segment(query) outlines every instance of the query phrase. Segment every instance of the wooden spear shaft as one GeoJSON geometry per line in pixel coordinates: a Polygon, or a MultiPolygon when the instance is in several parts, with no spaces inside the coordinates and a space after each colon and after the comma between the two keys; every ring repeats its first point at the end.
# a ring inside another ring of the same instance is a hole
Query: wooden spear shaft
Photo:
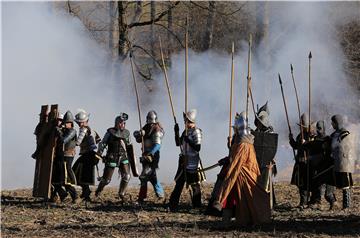
{"type": "Polygon", "coordinates": [[[247,82],[247,91],[246,108],[246,120],[248,126],[248,124],[249,110],[248,110],[250,90],[251,86],[251,54],[252,40],[252,36],[250,33],[249,37],[249,41],[248,58],[248,65],[247,82]]]}
{"type": "MultiPolygon", "coordinates": [[[[292,134],[291,128],[289,120],[287,108],[286,101],[284,94],[282,83],[281,77],[279,73],[278,76],[279,80],[282,96],[283,102],[285,110],[286,117],[289,131],[290,134],[292,134]]],[[[295,151],[293,147],[293,153],[295,159],[295,151]]]]}
{"type": "MultiPolygon", "coordinates": [[[[186,24],[185,41],[185,113],[187,113],[188,109],[188,18],[186,18],[186,24]]],[[[187,129],[185,129],[186,131],[186,136],[187,134],[187,129]]]]}
{"type": "MultiPolygon", "coordinates": [[[[309,80],[309,116],[308,133],[308,139],[310,139],[311,121],[311,63],[312,55],[311,50],[308,57],[309,59],[309,77],[308,76],[309,80]]],[[[307,161],[307,194],[309,194],[309,189],[310,189],[309,185],[310,175],[310,168],[309,161],[307,161]]]]}
{"type": "MultiPolygon", "coordinates": [[[[187,113],[188,109],[188,16],[186,19],[185,42],[185,114],[187,113]]],[[[184,155],[183,170],[185,181],[187,181],[186,169],[187,163],[187,154],[186,156],[187,149],[187,145],[185,142],[184,155]]],[[[186,123],[186,120],[184,120],[185,130],[185,136],[189,135],[188,134],[188,131],[186,123]]],[[[186,183],[187,184],[186,186],[188,189],[188,184],[186,183]]]]}
{"type": "MultiPolygon", "coordinates": [[[[300,105],[298,95],[297,89],[294,77],[293,69],[293,65],[291,64],[290,63],[291,68],[291,72],[293,84],[295,92],[297,104],[298,112],[299,121],[300,127],[300,131],[301,139],[304,140],[304,133],[302,128],[303,126],[301,122],[301,118],[300,105]]],[[[306,152],[305,150],[304,153],[304,155],[305,161],[307,157],[306,152]]]]}
{"type": "MultiPolygon", "coordinates": [[[[134,71],[133,61],[132,57],[132,53],[130,50],[130,59],[132,74],[134,86],[135,91],[136,95],[137,102],[138,114],[140,129],[140,133],[142,130],[141,111],[140,104],[139,94],[138,93],[136,79],[134,71]]],[[[144,146],[143,137],[142,133],[139,134],[141,134],[142,152],[143,154],[144,152],[144,146]]]]}
{"type": "Polygon", "coordinates": [[[231,75],[230,92],[230,96],[229,117],[229,142],[231,145],[232,129],[232,116],[233,98],[233,91],[234,73],[234,42],[232,42],[232,58],[231,71],[231,75]]]}
{"type": "Polygon", "coordinates": [[[175,124],[177,123],[176,116],[173,104],[172,96],[168,78],[167,73],[165,62],[162,47],[161,38],[159,37],[160,50],[162,62],[162,66],[164,74],[165,81],[167,89],[170,102],[171,109],[175,124]]]}
{"type": "MultiPolygon", "coordinates": [[[[299,124],[301,124],[301,119],[300,105],[298,95],[297,89],[294,77],[293,69],[293,65],[291,64],[290,63],[291,68],[291,72],[293,84],[295,92],[297,104],[298,114],[299,120],[299,124]]],[[[300,126],[300,130],[302,139],[304,139],[303,130],[301,130],[301,125],[300,126]]]]}
{"type": "Polygon", "coordinates": [[[308,69],[309,75],[308,77],[309,81],[309,103],[308,107],[309,119],[308,131],[310,135],[311,118],[311,63],[312,55],[311,50],[308,57],[309,59],[309,67],[308,65],[309,71],[308,69]]]}

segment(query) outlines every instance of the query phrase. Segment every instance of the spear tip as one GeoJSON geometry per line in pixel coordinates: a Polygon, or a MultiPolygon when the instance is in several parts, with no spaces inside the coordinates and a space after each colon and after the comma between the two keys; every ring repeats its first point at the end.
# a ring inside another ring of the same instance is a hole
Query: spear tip
{"type": "Polygon", "coordinates": [[[294,65],[290,64],[291,68],[291,72],[293,72],[293,66],[294,65]]]}
{"type": "Polygon", "coordinates": [[[310,50],[309,57],[310,60],[312,58],[312,54],[310,50]]]}
{"type": "Polygon", "coordinates": [[[282,86],[282,82],[281,78],[280,73],[278,73],[279,82],[282,86]]]}

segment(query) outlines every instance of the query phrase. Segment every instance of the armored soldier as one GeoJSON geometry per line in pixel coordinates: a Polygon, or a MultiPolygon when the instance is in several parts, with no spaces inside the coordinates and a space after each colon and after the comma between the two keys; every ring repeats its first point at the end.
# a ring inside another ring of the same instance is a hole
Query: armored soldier
{"type": "Polygon", "coordinates": [[[309,183],[311,194],[309,204],[311,207],[315,208],[320,205],[321,201],[322,191],[324,187],[325,179],[321,176],[316,175],[322,170],[322,166],[329,163],[330,155],[330,137],[326,135],[325,130],[325,125],[324,121],[318,121],[316,124],[316,134],[313,138],[313,140],[308,141],[303,144],[304,149],[308,152],[309,168],[309,179],[310,179],[309,183]]]}
{"type": "Polygon", "coordinates": [[[114,127],[109,128],[106,133],[99,145],[97,153],[102,156],[103,150],[107,147],[107,151],[105,159],[103,161],[105,164],[104,172],[97,189],[95,195],[98,196],[106,185],[110,183],[113,174],[116,167],[118,167],[121,175],[121,180],[118,193],[119,194],[119,198],[123,200],[125,195],[126,189],[131,177],[130,172],[130,163],[134,163],[135,159],[133,146],[130,139],[130,133],[125,127],[128,116],[126,113],[120,113],[120,115],[115,118],[115,123],[114,127]]]}
{"type": "Polygon", "coordinates": [[[82,188],[82,194],[79,196],[86,201],[90,201],[90,197],[91,191],[89,185],[95,185],[95,165],[97,165],[98,161],[96,154],[97,144],[101,140],[96,131],[90,128],[88,123],[89,119],[89,115],[85,110],[80,110],[75,116],[75,120],[79,126],[79,134],[76,141],[76,145],[80,147],[80,156],[75,163],[73,167],[76,177],[77,182],[82,188]]]}
{"type": "Polygon", "coordinates": [[[156,170],[158,167],[160,156],[160,151],[162,139],[164,135],[164,131],[162,127],[158,121],[157,113],[153,110],[148,112],[146,119],[146,124],[141,131],[134,131],[134,137],[138,143],[143,143],[143,154],[139,161],[142,163],[142,171],[139,177],[141,182],[139,194],[138,199],[139,202],[143,202],[147,195],[147,183],[149,182],[153,185],[156,196],[160,199],[164,199],[164,191],[160,183],[157,178],[156,170]]]}
{"type": "Polygon", "coordinates": [[[247,126],[245,113],[243,111],[241,114],[237,114],[235,118],[235,123],[234,127],[237,131],[229,155],[229,164],[219,191],[216,196],[214,207],[219,210],[223,209],[223,222],[228,223],[230,222],[232,217],[235,215],[236,221],[239,225],[252,225],[269,222],[271,213],[269,199],[269,194],[257,183],[257,179],[260,173],[253,145],[254,136],[250,134],[247,126]]]}
{"type": "Polygon", "coordinates": [[[353,141],[349,131],[344,127],[344,123],[342,115],[334,115],[331,119],[331,124],[335,131],[331,135],[331,156],[333,160],[334,164],[335,183],[336,187],[342,189],[343,195],[343,209],[349,208],[351,205],[351,188],[353,185],[352,173],[354,172],[355,164],[355,157],[353,153],[353,141]]]}
{"type": "Polygon", "coordinates": [[[55,148],[55,154],[52,168],[51,181],[52,186],[50,199],[51,203],[56,201],[58,196],[60,197],[61,203],[66,198],[67,194],[66,190],[63,188],[64,182],[64,177],[65,173],[64,168],[63,145],[59,143],[59,139],[61,136],[62,126],[63,128],[62,123],[64,115],[60,113],[59,113],[57,118],[56,133],[58,139],[55,148]]]}
{"type": "Polygon", "coordinates": [[[293,139],[293,135],[289,133],[289,142],[292,147],[297,150],[291,181],[291,184],[296,185],[299,190],[300,200],[299,207],[303,207],[307,204],[309,195],[307,191],[308,174],[307,163],[307,159],[306,152],[303,146],[304,141],[309,139],[309,134],[307,129],[309,125],[308,124],[308,116],[305,112],[301,115],[300,128],[301,132],[296,138],[296,140],[293,139]],[[303,139],[302,137],[303,134],[303,139]]]}
{"type": "Polygon", "coordinates": [[[181,152],[179,160],[179,166],[176,174],[175,179],[176,184],[173,191],[170,196],[169,207],[171,211],[175,211],[178,205],[180,196],[183,189],[184,185],[191,186],[192,192],[192,203],[193,207],[201,207],[201,192],[200,183],[205,180],[205,176],[203,172],[197,171],[202,168],[199,153],[201,148],[202,136],[202,132],[200,128],[196,127],[196,110],[194,109],[188,112],[183,114],[186,128],[179,138],[179,127],[175,125],[175,139],[176,145],[181,147],[181,152]]]}
{"type": "Polygon", "coordinates": [[[78,197],[76,190],[74,186],[76,183],[76,179],[72,166],[73,159],[76,153],[75,146],[76,148],[76,131],[74,128],[74,119],[72,113],[68,110],[63,117],[62,124],[57,127],[57,134],[58,138],[57,143],[57,151],[56,156],[54,162],[53,177],[53,181],[59,186],[64,186],[66,190],[65,194],[61,188],[60,195],[61,200],[65,199],[68,193],[69,193],[74,203],[78,197]]]}
{"type": "Polygon", "coordinates": [[[269,114],[268,103],[267,103],[261,107],[255,115],[255,119],[254,123],[256,127],[255,131],[251,132],[255,136],[254,141],[254,147],[256,152],[256,156],[258,163],[261,175],[258,179],[259,184],[261,184],[266,191],[271,193],[270,195],[272,199],[270,201],[271,208],[276,203],[272,180],[272,176],[276,176],[277,172],[275,161],[274,157],[277,151],[278,138],[278,134],[274,133],[273,127],[271,126],[269,118],[269,114]]]}

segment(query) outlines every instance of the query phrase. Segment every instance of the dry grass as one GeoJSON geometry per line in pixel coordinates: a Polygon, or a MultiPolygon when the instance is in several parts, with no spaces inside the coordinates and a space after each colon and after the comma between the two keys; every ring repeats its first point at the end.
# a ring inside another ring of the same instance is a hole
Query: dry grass
{"type": "MultiPolygon", "coordinates": [[[[338,236],[359,237],[360,231],[360,187],[353,188],[353,208],[348,211],[341,210],[341,191],[336,191],[339,199],[339,204],[334,211],[327,211],[327,202],[323,201],[322,210],[313,210],[309,209],[299,210],[293,207],[297,206],[298,198],[296,187],[284,183],[280,183],[275,186],[278,204],[273,214],[273,223],[261,226],[241,228],[234,226],[230,229],[221,229],[221,218],[202,215],[205,208],[195,210],[190,208],[188,192],[184,191],[179,212],[173,213],[168,211],[163,201],[156,201],[151,188],[149,192],[149,201],[142,205],[135,204],[138,190],[137,186],[129,189],[129,198],[127,203],[120,203],[116,197],[116,188],[106,188],[101,200],[97,200],[91,203],[71,204],[69,200],[64,204],[46,204],[37,199],[31,198],[31,190],[22,190],[2,191],[1,201],[2,220],[1,225],[2,237],[134,237],[239,237],[243,236],[260,237],[307,237],[312,236],[323,237],[338,236]]],[[[204,185],[204,200],[210,195],[211,185],[204,185]]],[[[172,187],[165,186],[166,193],[170,194],[172,187]]]]}

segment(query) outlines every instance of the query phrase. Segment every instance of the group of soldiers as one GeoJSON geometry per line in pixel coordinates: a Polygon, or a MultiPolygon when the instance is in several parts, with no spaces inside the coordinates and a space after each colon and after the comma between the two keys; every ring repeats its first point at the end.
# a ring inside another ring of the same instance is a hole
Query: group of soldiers
{"type": "MultiPolygon", "coordinates": [[[[185,128],[181,134],[177,122],[174,127],[175,145],[180,147],[178,166],[175,176],[175,186],[169,198],[168,207],[170,211],[177,211],[180,197],[184,186],[191,189],[191,200],[194,208],[202,207],[202,197],[201,184],[205,179],[205,171],[216,166],[222,166],[211,194],[206,212],[210,214],[222,214],[224,220],[228,221],[235,217],[240,224],[256,224],[270,221],[271,208],[276,204],[272,180],[276,173],[275,155],[277,149],[278,137],[270,123],[267,103],[255,112],[254,130],[249,127],[246,113],[236,114],[232,136],[228,138],[229,153],[214,166],[204,168],[200,158],[202,139],[202,131],[196,124],[197,111],[193,109],[183,114],[185,128]]],[[[160,200],[165,198],[164,190],[157,177],[157,170],[159,166],[161,145],[164,134],[164,129],[159,122],[157,113],[152,110],[147,113],[145,126],[133,133],[136,142],[141,144],[142,152],[140,159],[142,170],[138,175],[135,155],[130,132],[126,129],[127,113],[120,113],[115,119],[114,126],[109,128],[102,139],[89,125],[89,113],[81,109],[75,116],[69,111],[57,117],[53,135],[55,139],[50,184],[50,200],[55,201],[58,197],[63,202],[69,193],[73,202],[77,203],[81,198],[86,201],[91,201],[91,186],[95,185],[97,170],[99,183],[95,192],[95,197],[99,197],[105,186],[109,184],[117,167],[121,178],[118,195],[121,200],[125,200],[126,190],[132,174],[140,179],[138,202],[143,202],[147,197],[147,186],[149,181],[152,185],[156,195],[160,200]],[[98,163],[101,159],[105,166],[101,177],[99,176],[98,163]],[[80,146],[79,157],[72,166],[77,146],[80,146]],[[79,197],[74,185],[82,187],[82,192],[79,197]],[[79,128],[78,134],[74,126],[76,122],[79,128]]],[[[308,115],[302,114],[300,125],[300,134],[293,140],[293,134],[289,134],[290,144],[296,151],[294,170],[291,183],[298,186],[300,197],[300,207],[316,207],[320,202],[324,190],[326,190],[325,197],[332,209],[336,200],[334,193],[336,187],[343,189],[343,208],[350,208],[351,198],[352,175],[354,168],[354,158],[350,156],[351,152],[349,131],[344,128],[342,116],[336,115],[331,118],[334,131],[330,136],[326,136],[324,120],[308,125],[308,115]]],[[[43,114],[35,131],[37,139],[37,148],[32,157],[40,161],[41,156],[41,124],[45,119],[43,114]]],[[[36,171],[35,180],[42,179],[36,171]]]]}
{"type": "Polygon", "coordinates": [[[329,208],[333,210],[336,199],[334,192],[336,188],[342,189],[343,196],[342,203],[343,210],[351,207],[351,188],[353,184],[352,174],[355,168],[355,158],[353,154],[353,142],[349,132],[345,127],[344,117],[340,115],[335,115],[331,117],[331,124],[334,130],[330,136],[326,135],[325,122],[322,120],[309,124],[308,115],[305,113],[301,115],[301,121],[299,125],[300,131],[299,135],[294,139],[292,134],[289,135],[289,142],[292,147],[297,150],[291,184],[296,185],[299,189],[300,198],[299,207],[303,208],[307,206],[314,208],[318,208],[321,202],[321,198],[325,195],[325,198],[329,204],[329,208]]]}

